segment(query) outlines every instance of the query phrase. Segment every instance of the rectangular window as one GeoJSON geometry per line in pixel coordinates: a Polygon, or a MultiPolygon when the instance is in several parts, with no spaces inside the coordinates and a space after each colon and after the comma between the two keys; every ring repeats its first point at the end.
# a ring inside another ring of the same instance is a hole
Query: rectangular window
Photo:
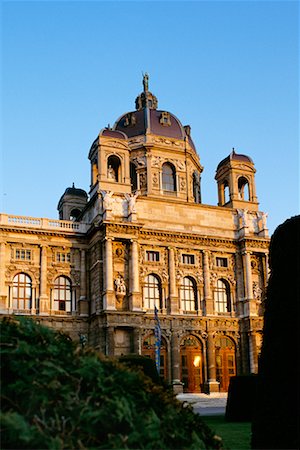
{"type": "Polygon", "coordinates": [[[219,267],[228,267],[228,259],[223,257],[217,257],[216,260],[216,265],[219,267]]]}
{"type": "Polygon", "coordinates": [[[194,265],[195,263],[195,259],[194,255],[190,254],[183,254],[182,256],[182,260],[183,264],[189,264],[194,265]]]}
{"type": "Polygon", "coordinates": [[[70,262],[71,258],[70,257],[70,253],[64,252],[57,252],[56,255],[56,261],[59,262],[70,262]]]}
{"type": "Polygon", "coordinates": [[[158,251],[146,251],[146,261],[151,262],[159,262],[159,256],[160,256],[158,251]]]}
{"type": "Polygon", "coordinates": [[[31,250],[20,249],[16,249],[15,254],[15,259],[22,260],[31,260],[31,250]]]}

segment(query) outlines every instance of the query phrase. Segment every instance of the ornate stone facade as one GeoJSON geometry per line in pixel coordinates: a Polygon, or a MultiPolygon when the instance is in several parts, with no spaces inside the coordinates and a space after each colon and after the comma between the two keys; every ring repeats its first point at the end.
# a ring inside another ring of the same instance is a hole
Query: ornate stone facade
{"type": "Polygon", "coordinates": [[[190,392],[227,390],[231,375],[256,372],[262,332],[263,303],[268,274],[268,251],[269,241],[265,214],[259,211],[254,178],[255,169],[251,158],[233,152],[219,164],[216,174],[218,189],[218,206],[201,204],[201,174],[203,170],[192,139],[189,126],[184,127],[172,113],[157,110],[157,99],[148,91],[148,80],[144,81],[144,91],[136,100],[137,110],[121,116],[112,129],[103,129],[88,152],[91,165],[91,188],[88,196],[82,189],[67,188],[58,205],[60,220],[41,219],[0,214],[0,305],[2,314],[28,315],[53,328],[66,331],[76,341],[85,334],[89,345],[108,355],[115,356],[135,352],[154,357],[154,306],[158,308],[162,332],[161,373],[178,390],[183,389],[190,392]]]}

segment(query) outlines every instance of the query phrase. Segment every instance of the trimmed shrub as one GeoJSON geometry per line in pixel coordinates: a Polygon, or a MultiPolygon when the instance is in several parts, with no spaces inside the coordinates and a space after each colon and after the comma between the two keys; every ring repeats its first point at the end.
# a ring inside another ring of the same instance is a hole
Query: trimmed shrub
{"type": "Polygon", "coordinates": [[[300,449],[299,434],[299,381],[300,377],[299,364],[299,346],[300,340],[299,305],[300,233],[300,216],[296,216],[284,222],[276,229],[271,239],[270,248],[270,263],[271,273],[268,285],[264,319],[263,341],[257,383],[257,396],[254,415],[252,423],[252,449],[300,449]]]}
{"type": "Polygon", "coordinates": [[[256,392],[256,386],[257,376],[253,374],[251,375],[237,376],[231,377],[228,391],[228,395],[226,407],[225,419],[228,421],[238,422],[239,421],[251,421],[253,416],[254,405],[256,392]]]}
{"type": "Polygon", "coordinates": [[[155,383],[159,384],[163,383],[157,371],[155,361],[148,357],[142,355],[134,354],[129,354],[127,355],[123,355],[118,358],[119,362],[125,365],[130,368],[132,368],[136,370],[140,370],[147,376],[155,383]]]}
{"type": "Polygon", "coordinates": [[[170,393],[140,373],[128,369],[114,360],[102,356],[90,349],[83,349],[70,340],[67,336],[42,326],[28,318],[5,317],[1,322],[1,449],[49,449],[54,450],[123,449],[221,449],[220,441],[198,415],[194,414],[191,407],[185,407],[170,393]]]}

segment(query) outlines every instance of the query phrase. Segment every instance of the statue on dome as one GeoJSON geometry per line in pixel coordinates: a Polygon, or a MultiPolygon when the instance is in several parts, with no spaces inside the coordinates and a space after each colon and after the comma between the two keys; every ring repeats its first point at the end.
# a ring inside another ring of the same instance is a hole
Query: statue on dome
{"type": "Polygon", "coordinates": [[[148,90],[149,80],[149,76],[147,72],[143,75],[143,80],[144,92],[147,92],[148,90]]]}

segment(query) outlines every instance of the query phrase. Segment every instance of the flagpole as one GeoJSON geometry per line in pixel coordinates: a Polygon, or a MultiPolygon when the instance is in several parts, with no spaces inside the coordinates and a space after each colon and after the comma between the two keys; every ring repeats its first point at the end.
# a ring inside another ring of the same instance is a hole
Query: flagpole
{"type": "Polygon", "coordinates": [[[154,328],[155,334],[155,359],[157,371],[160,376],[160,361],[161,341],[161,330],[160,321],[158,315],[158,310],[156,306],[154,308],[155,330],[154,328]]]}

